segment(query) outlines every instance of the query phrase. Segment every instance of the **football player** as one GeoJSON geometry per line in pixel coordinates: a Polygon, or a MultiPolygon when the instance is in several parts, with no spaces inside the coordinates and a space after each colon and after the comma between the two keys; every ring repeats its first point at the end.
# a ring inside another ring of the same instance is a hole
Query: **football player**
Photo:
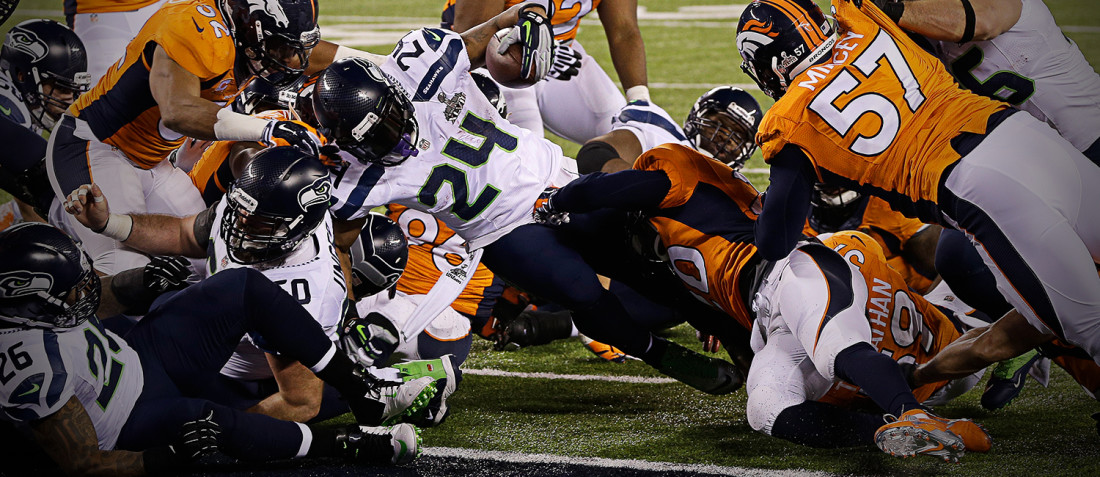
{"type": "Polygon", "coordinates": [[[740,88],[724,86],[714,88],[700,96],[689,111],[682,130],[661,107],[642,100],[632,101],[613,118],[612,132],[586,142],[577,155],[578,169],[581,175],[596,171],[613,172],[630,168],[633,160],[643,152],[664,143],[678,143],[698,150],[728,164],[738,171],[757,149],[753,137],[762,115],[762,110],[756,99],[740,88]]]}
{"type": "Polygon", "coordinates": [[[8,139],[9,148],[0,160],[0,187],[14,196],[18,208],[16,212],[22,219],[44,221],[53,198],[44,163],[46,140],[52,127],[76,97],[88,89],[90,83],[87,72],[86,50],[77,35],[60,23],[50,20],[28,20],[17,25],[7,32],[0,55],[0,113],[6,121],[0,121],[3,137],[8,139]]]}
{"type": "MultiPolygon", "coordinates": [[[[509,121],[542,136],[545,128],[557,135],[579,144],[610,131],[611,119],[630,101],[639,100],[650,101],[647,82],[645,49],[637,21],[637,0],[585,0],[577,2],[558,0],[539,0],[549,17],[555,43],[553,67],[545,80],[524,89],[502,88],[512,111],[509,121]],[[576,39],[582,17],[594,11],[598,13],[605,32],[616,72],[626,94],[626,100],[609,77],[576,39]]],[[[442,26],[460,33],[481,24],[510,7],[522,2],[518,0],[448,0],[443,15],[442,26]]]]}
{"type": "Polygon", "coordinates": [[[137,35],[146,21],[165,4],[167,0],[131,0],[115,1],[93,0],[77,0],[64,3],[64,11],[66,22],[89,48],[89,71],[93,83],[98,81],[124,54],[128,43],[137,35]]]}
{"type": "MultiPolygon", "coordinates": [[[[759,193],[744,177],[727,166],[683,145],[665,144],[643,153],[634,164],[635,170],[590,174],[550,193],[536,212],[540,221],[563,220],[563,215],[611,207],[627,210],[641,210],[660,238],[654,244],[686,288],[745,328],[752,328],[750,342],[755,353],[748,375],[748,420],[754,430],[808,444],[807,429],[859,429],[847,436],[849,445],[875,443],[886,452],[905,456],[924,453],[954,460],[963,454],[967,437],[979,448],[983,432],[968,421],[960,421],[967,431],[948,429],[948,423],[928,413],[906,383],[896,361],[880,351],[891,347],[882,342],[882,328],[908,320],[910,335],[898,334],[895,339],[918,338],[931,345],[936,338],[951,338],[938,330],[925,330],[914,322],[913,310],[901,311],[910,296],[903,282],[893,281],[891,290],[884,292],[877,276],[863,276],[858,269],[828,247],[813,241],[801,241],[790,255],[774,261],[764,258],[753,243],[759,207],[759,193]],[[809,390],[838,379],[858,386],[882,409],[901,420],[883,426],[879,416],[839,416],[815,405],[799,405],[820,395],[809,390]],[[913,420],[927,424],[911,438],[899,423],[913,420]],[[882,308],[885,295],[896,301],[890,308],[882,308]]],[[[843,432],[818,433],[816,444],[824,446],[843,432]]],[[[934,308],[924,303],[923,312],[934,308]]]]}
{"type": "MultiPolygon", "coordinates": [[[[178,471],[197,457],[217,449],[233,457],[254,461],[313,456],[342,456],[394,463],[411,462],[419,452],[419,435],[414,426],[321,428],[235,410],[204,399],[203,394],[238,341],[247,331],[257,334],[274,348],[307,364],[312,372],[344,391],[357,413],[373,414],[377,409],[367,396],[368,384],[355,373],[353,363],[343,356],[298,303],[255,270],[231,270],[182,291],[149,312],[123,339],[102,326],[95,311],[131,293],[142,295],[141,286],[127,287],[118,282],[142,283],[140,272],[136,279],[113,276],[100,280],[82,249],[60,230],[45,224],[26,222],[0,233],[0,276],[4,284],[0,293],[0,341],[7,354],[2,364],[4,379],[0,387],[0,414],[5,419],[28,426],[35,440],[66,473],[86,475],[143,475],[178,471]]],[[[12,467],[26,467],[30,463],[14,462],[12,467]]]]}
{"type": "MultiPolygon", "coordinates": [[[[123,230],[116,238],[132,248],[155,255],[177,255],[208,259],[207,274],[213,276],[233,268],[254,268],[261,272],[304,306],[331,341],[338,341],[338,330],[345,315],[347,290],[333,244],[333,235],[328,208],[331,191],[330,175],[323,163],[293,147],[286,146],[267,149],[256,155],[223,198],[202,213],[182,218],[161,215],[115,214],[96,185],[86,185],[71,195],[78,198],[65,205],[83,225],[110,233],[112,222],[123,222],[123,230]]],[[[305,422],[318,416],[322,407],[323,383],[294,358],[280,355],[265,342],[252,336],[240,344],[221,370],[222,375],[235,380],[257,381],[275,378],[279,391],[248,407],[253,411],[284,419],[305,422]]],[[[418,377],[403,384],[399,379],[379,380],[372,392],[386,407],[375,423],[390,422],[420,410],[436,392],[435,379],[418,377]]],[[[371,375],[398,379],[396,373],[377,371],[371,375]]],[[[237,394],[227,390],[224,403],[237,394]]]]}
{"type": "Polygon", "coordinates": [[[757,227],[756,243],[767,260],[785,256],[800,238],[815,182],[824,181],[881,197],[904,214],[967,232],[996,278],[998,290],[1016,308],[975,340],[958,340],[925,366],[924,382],[966,376],[994,362],[1013,357],[1057,336],[1085,349],[1095,359],[1100,359],[1100,282],[1093,259],[1100,256],[1100,215],[1087,212],[1087,205],[1100,201],[1100,169],[1048,126],[1004,104],[960,89],[938,62],[914,43],[872,2],[834,0],[839,32],[828,22],[813,3],[805,0],[767,0],[750,4],[740,19],[737,41],[745,71],[777,102],[766,114],[756,137],[771,168],[771,183],[757,227]]]}
{"type": "MultiPolygon", "coordinates": [[[[351,245],[361,228],[361,220],[374,206],[395,203],[433,214],[456,232],[471,252],[471,262],[480,257],[490,270],[525,290],[572,310],[578,329],[587,336],[615,347],[698,389],[713,393],[730,393],[741,384],[735,368],[727,362],[699,355],[633,325],[619,298],[602,286],[591,263],[609,263],[612,253],[604,253],[605,238],[578,235],[592,232],[582,227],[560,231],[534,223],[529,209],[547,186],[564,184],[576,177],[575,165],[551,142],[507,122],[477,89],[467,71],[483,62],[486,44],[494,33],[540,14],[541,7],[521,4],[460,35],[453,32],[428,28],[408,33],[380,67],[360,59],[342,60],[322,72],[313,95],[314,107],[322,132],[339,146],[349,165],[336,184],[334,211],[337,218],[337,243],[342,248],[351,245]]],[[[470,271],[442,274],[456,285],[450,298],[438,300],[444,307],[454,299],[470,271]]]]}

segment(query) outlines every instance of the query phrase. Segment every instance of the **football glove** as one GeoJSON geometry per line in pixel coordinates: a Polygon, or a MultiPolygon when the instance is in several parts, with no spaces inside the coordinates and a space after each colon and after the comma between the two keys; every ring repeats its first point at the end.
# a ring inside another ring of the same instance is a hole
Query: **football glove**
{"type": "Polygon", "coordinates": [[[582,55],[571,47],[564,41],[555,41],[554,46],[554,59],[552,68],[548,74],[549,77],[563,81],[567,81],[577,75],[581,66],[582,55]]]}
{"type": "Polygon", "coordinates": [[[558,188],[553,187],[549,187],[541,193],[535,203],[533,214],[534,219],[537,223],[551,226],[558,226],[569,223],[570,219],[568,212],[562,212],[557,210],[554,206],[553,199],[554,195],[558,192],[558,188]]]}
{"type": "Polygon", "coordinates": [[[340,334],[345,354],[354,362],[365,368],[373,366],[383,366],[400,344],[400,333],[392,321],[379,313],[371,312],[364,318],[355,317],[346,321],[340,334]]]}
{"type": "Polygon", "coordinates": [[[179,434],[175,441],[167,446],[157,447],[146,450],[143,457],[146,472],[150,474],[157,474],[174,471],[205,455],[210,454],[218,450],[217,438],[221,431],[219,424],[213,421],[213,409],[206,416],[195,420],[186,422],[181,426],[179,434]]]}
{"type": "Polygon", "coordinates": [[[532,10],[533,4],[523,6],[520,10],[517,25],[502,39],[497,53],[504,54],[512,44],[518,43],[522,44],[522,52],[520,77],[528,78],[533,70],[538,79],[545,77],[553,64],[553,47],[551,26],[547,17],[532,10]]]}
{"type": "Polygon", "coordinates": [[[190,284],[186,281],[191,275],[189,263],[185,258],[176,256],[155,256],[143,267],[142,285],[151,292],[157,295],[170,291],[186,288],[190,284]]]}
{"type": "Polygon", "coordinates": [[[319,138],[305,127],[300,124],[289,121],[270,120],[263,132],[262,142],[269,146],[277,146],[276,139],[281,139],[290,145],[298,148],[304,152],[316,157],[320,156],[320,142],[319,138]]]}

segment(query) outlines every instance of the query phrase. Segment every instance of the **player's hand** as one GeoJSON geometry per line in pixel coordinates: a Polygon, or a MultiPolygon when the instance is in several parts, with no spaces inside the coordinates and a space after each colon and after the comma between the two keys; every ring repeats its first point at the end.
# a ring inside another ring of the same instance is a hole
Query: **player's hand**
{"type": "Polygon", "coordinates": [[[341,342],[345,353],[353,361],[363,367],[378,366],[384,365],[400,343],[400,334],[393,322],[378,313],[371,312],[364,318],[356,317],[346,321],[340,332],[341,342]]]}
{"type": "Polygon", "coordinates": [[[348,164],[339,155],[340,151],[339,147],[333,144],[323,145],[319,150],[321,152],[319,157],[326,166],[332,170],[338,171],[348,164]]]}
{"type": "Polygon", "coordinates": [[[186,281],[191,275],[189,263],[185,258],[176,256],[154,256],[143,269],[143,287],[158,295],[168,291],[183,289],[190,284],[186,281]]]}
{"type": "Polygon", "coordinates": [[[533,216],[537,223],[552,226],[558,226],[569,223],[570,219],[568,212],[563,212],[556,209],[554,205],[553,198],[559,189],[554,187],[549,187],[540,194],[534,205],[533,216]]]}
{"type": "Polygon", "coordinates": [[[536,78],[541,79],[546,76],[553,64],[553,47],[551,26],[547,17],[533,10],[536,4],[528,4],[520,8],[516,25],[501,41],[497,52],[503,55],[512,44],[519,43],[523,46],[520,77],[527,78],[534,70],[536,78]]]}
{"type": "Polygon", "coordinates": [[[549,77],[563,81],[567,81],[577,75],[581,66],[582,55],[571,47],[564,41],[554,41],[554,59],[552,68],[548,74],[549,77]]]}
{"type": "Polygon", "coordinates": [[[151,448],[144,452],[145,471],[150,474],[158,474],[177,471],[181,467],[203,456],[217,451],[218,447],[217,437],[221,432],[220,425],[213,421],[212,409],[206,416],[183,424],[175,441],[167,446],[151,448]]]}
{"type": "Polygon", "coordinates": [[[276,146],[275,140],[280,139],[292,146],[296,147],[312,156],[319,157],[321,145],[319,138],[305,127],[300,124],[289,121],[285,121],[271,120],[264,129],[263,138],[263,142],[269,146],[276,146]]]}
{"type": "Polygon", "coordinates": [[[702,343],[703,350],[707,352],[716,353],[721,350],[721,342],[716,336],[703,333],[697,330],[696,335],[697,339],[702,343]]]}
{"type": "Polygon", "coordinates": [[[82,185],[70,193],[63,203],[64,209],[76,218],[79,223],[97,233],[105,229],[110,213],[109,206],[105,196],[95,183],[82,185]]]}

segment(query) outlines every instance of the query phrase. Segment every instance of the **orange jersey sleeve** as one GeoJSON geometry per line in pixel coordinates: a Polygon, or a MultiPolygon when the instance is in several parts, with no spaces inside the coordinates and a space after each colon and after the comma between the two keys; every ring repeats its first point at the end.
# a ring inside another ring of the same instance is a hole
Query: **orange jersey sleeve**
{"type": "Polygon", "coordinates": [[[793,79],[786,93],[765,115],[757,134],[765,160],[770,161],[787,143],[799,146],[816,166],[819,178],[838,176],[844,180],[879,190],[909,215],[933,215],[942,171],[961,157],[951,147],[950,140],[964,132],[985,134],[989,116],[1009,106],[960,89],[938,60],[921,49],[871,2],[863,2],[861,8],[848,1],[833,0],[839,30],[831,61],[812,67],[793,79]]]}
{"type": "Polygon", "coordinates": [[[103,76],[92,89],[78,98],[69,109],[70,114],[86,121],[97,139],[118,149],[139,167],[152,168],[183,143],[184,136],[165,127],[162,122],[159,108],[150,90],[150,71],[155,50],[159,46],[179,65],[199,78],[201,98],[224,105],[237,94],[237,83],[233,73],[235,45],[215,0],[175,0],[166,4],[150,18],[127,47],[123,58],[103,76]]]}
{"type": "Polygon", "coordinates": [[[703,301],[725,312],[747,328],[751,327],[751,318],[742,289],[742,272],[755,261],[756,249],[753,243],[753,230],[758,212],[758,191],[724,164],[709,158],[692,149],[676,144],[666,144],[642,153],[633,166],[636,170],[661,170],[668,175],[672,185],[659,210],[650,214],[650,221],[658,231],[671,259],[673,270],[687,288],[703,301]]]}
{"type": "MultiPolygon", "coordinates": [[[[409,255],[405,270],[397,284],[397,290],[407,294],[427,294],[442,274],[440,267],[447,264],[456,265],[465,259],[461,253],[464,240],[459,237],[442,222],[428,214],[396,204],[390,204],[388,216],[402,227],[409,239],[409,255]]],[[[487,294],[487,290],[494,286],[494,274],[483,265],[479,264],[470,280],[451,306],[456,311],[472,316],[482,312],[489,312],[482,306],[487,294]]]]}
{"type": "MultiPolygon", "coordinates": [[[[823,240],[824,244],[835,250],[858,268],[866,283],[868,291],[868,300],[866,304],[866,315],[872,331],[871,344],[879,351],[899,362],[926,363],[941,350],[960,336],[959,332],[946,316],[917,293],[911,291],[901,276],[888,265],[881,247],[868,235],[858,231],[841,231],[823,240]]],[[[823,401],[838,403],[854,399],[856,395],[851,384],[844,386],[835,386],[823,401]]],[[[919,401],[924,401],[947,382],[943,381],[923,386],[913,391],[919,401]]]]}

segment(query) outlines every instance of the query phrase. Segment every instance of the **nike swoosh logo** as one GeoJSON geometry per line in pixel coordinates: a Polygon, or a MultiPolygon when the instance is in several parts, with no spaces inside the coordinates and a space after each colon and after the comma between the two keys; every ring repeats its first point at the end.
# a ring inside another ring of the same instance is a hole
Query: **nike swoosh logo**
{"type": "Polygon", "coordinates": [[[40,386],[38,383],[34,383],[32,388],[26,392],[22,393],[17,396],[18,397],[26,396],[31,394],[36,393],[40,390],[40,386]]]}
{"type": "Polygon", "coordinates": [[[11,108],[6,108],[2,106],[0,106],[0,112],[2,112],[5,116],[10,115],[11,115],[11,108]]]}
{"type": "Polygon", "coordinates": [[[398,460],[400,460],[407,452],[407,444],[403,441],[399,441],[400,447],[399,455],[398,456],[398,460]]]}
{"type": "Polygon", "coordinates": [[[433,37],[436,41],[440,41],[441,39],[441,37],[437,34],[430,30],[424,30],[433,37]]]}
{"type": "Polygon", "coordinates": [[[1013,380],[1013,386],[1017,388],[1021,387],[1023,383],[1022,382],[1026,376],[1026,373],[1019,373],[1013,380]]]}
{"type": "Polygon", "coordinates": [[[201,33],[204,31],[204,28],[198,26],[198,25],[194,18],[192,18],[193,23],[198,32],[201,33]]]}

